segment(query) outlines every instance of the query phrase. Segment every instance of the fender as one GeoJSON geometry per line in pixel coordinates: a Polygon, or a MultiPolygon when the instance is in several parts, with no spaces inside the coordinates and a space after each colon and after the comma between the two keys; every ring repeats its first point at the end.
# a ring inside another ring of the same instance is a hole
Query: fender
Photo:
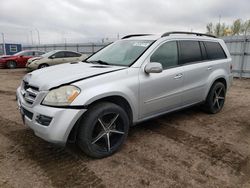
{"type": "Polygon", "coordinates": [[[138,117],[138,93],[135,94],[132,90],[126,87],[122,87],[116,86],[114,87],[113,85],[105,86],[99,85],[99,86],[87,89],[82,92],[81,96],[78,96],[72,104],[72,106],[76,105],[80,105],[85,104],[83,105],[87,106],[98,100],[108,97],[116,96],[124,98],[127,101],[131,108],[133,117],[133,122],[137,121],[138,117]],[[113,89],[115,88],[116,90],[113,89]]]}
{"type": "Polygon", "coordinates": [[[210,89],[215,81],[218,79],[222,78],[225,79],[225,80],[227,84],[228,87],[229,85],[229,79],[227,75],[229,74],[223,69],[217,69],[211,73],[207,80],[207,84],[208,83],[206,87],[207,88],[205,94],[204,98],[206,101],[206,98],[210,90],[210,89]]]}

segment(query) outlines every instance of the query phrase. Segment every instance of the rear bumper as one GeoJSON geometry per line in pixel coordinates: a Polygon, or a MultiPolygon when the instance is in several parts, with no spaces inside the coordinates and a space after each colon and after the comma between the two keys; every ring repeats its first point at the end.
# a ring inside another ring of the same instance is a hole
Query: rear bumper
{"type": "Polygon", "coordinates": [[[230,73],[229,78],[228,88],[232,86],[233,82],[233,74],[231,74],[230,73]]]}
{"type": "Polygon", "coordinates": [[[69,109],[49,107],[41,105],[36,105],[32,107],[29,107],[25,102],[23,98],[19,87],[17,90],[17,102],[25,125],[32,129],[37,136],[49,142],[61,145],[65,145],[66,143],[71,130],[77,121],[81,116],[87,109],[69,109]],[[39,122],[38,118],[40,115],[45,116],[52,118],[48,126],[45,126],[40,123],[39,122]]]}

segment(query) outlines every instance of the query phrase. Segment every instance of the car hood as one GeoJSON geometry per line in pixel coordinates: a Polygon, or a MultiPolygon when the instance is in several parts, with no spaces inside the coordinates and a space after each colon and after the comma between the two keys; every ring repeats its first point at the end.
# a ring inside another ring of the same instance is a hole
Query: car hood
{"type": "Polygon", "coordinates": [[[115,71],[117,71],[125,68],[126,67],[118,66],[111,66],[95,64],[79,62],[77,63],[68,63],[49,67],[37,70],[32,72],[25,75],[24,80],[25,81],[29,83],[29,85],[36,87],[39,87],[39,90],[43,91],[44,90],[48,90],[52,88],[57,87],[61,85],[69,84],[85,79],[97,76],[115,71]]]}
{"type": "Polygon", "coordinates": [[[37,57],[33,57],[28,59],[28,63],[30,63],[36,60],[42,59],[44,57],[38,56],[37,57]]]}
{"type": "Polygon", "coordinates": [[[16,56],[10,55],[2,55],[4,56],[0,56],[0,58],[11,58],[16,56]]]}

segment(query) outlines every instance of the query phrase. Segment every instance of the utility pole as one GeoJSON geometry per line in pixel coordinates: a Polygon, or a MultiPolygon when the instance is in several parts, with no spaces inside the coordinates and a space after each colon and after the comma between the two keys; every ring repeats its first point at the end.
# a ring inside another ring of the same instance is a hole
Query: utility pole
{"type": "Polygon", "coordinates": [[[31,37],[31,43],[33,46],[33,39],[32,30],[30,31],[31,37]]]}
{"type": "Polygon", "coordinates": [[[3,52],[5,56],[6,54],[5,41],[4,33],[1,33],[2,35],[3,48],[3,52]]]}
{"type": "Polygon", "coordinates": [[[40,44],[40,33],[38,29],[36,27],[35,30],[37,31],[38,41],[39,46],[40,44]]]}

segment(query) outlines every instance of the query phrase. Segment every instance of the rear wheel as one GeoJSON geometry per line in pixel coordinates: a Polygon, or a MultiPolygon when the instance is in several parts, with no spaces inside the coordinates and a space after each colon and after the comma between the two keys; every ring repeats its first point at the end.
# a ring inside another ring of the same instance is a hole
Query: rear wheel
{"type": "Polygon", "coordinates": [[[126,138],[128,134],[129,126],[129,119],[127,114],[124,109],[117,105],[112,103],[107,102],[103,102],[92,106],[84,116],[84,118],[82,119],[77,138],[77,142],[79,147],[83,151],[89,156],[96,158],[101,158],[106,157],[114,153],[119,149],[120,149],[126,138]]]}
{"type": "Polygon", "coordinates": [[[219,82],[215,82],[211,88],[207,97],[206,102],[204,107],[207,112],[210,113],[214,114],[217,113],[223,108],[225,100],[226,92],[225,85],[223,83],[219,82]]]}
{"type": "Polygon", "coordinates": [[[49,66],[48,64],[42,64],[38,66],[38,69],[45,68],[49,66]]]}
{"type": "Polygon", "coordinates": [[[16,68],[17,65],[15,61],[8,61],[7,64],[7,68],[12,69],[16,68]]]}

